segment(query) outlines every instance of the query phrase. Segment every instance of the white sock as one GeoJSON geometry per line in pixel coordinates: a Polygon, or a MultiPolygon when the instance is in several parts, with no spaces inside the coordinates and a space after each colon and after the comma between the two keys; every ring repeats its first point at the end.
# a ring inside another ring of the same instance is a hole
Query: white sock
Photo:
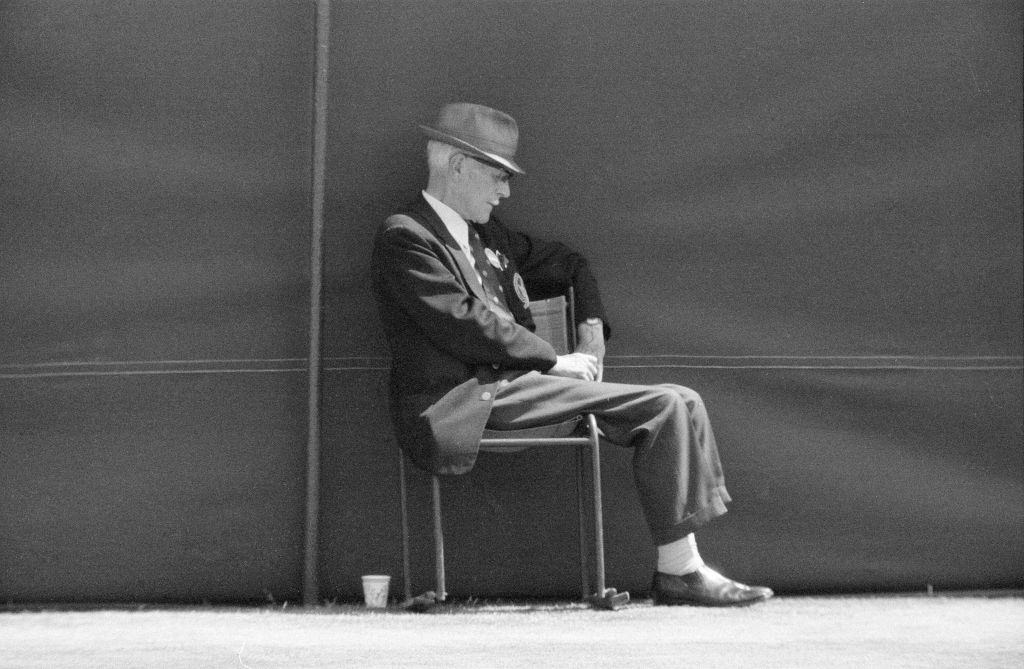
{"type": "Polygon", "coordinates": [[[691,533],[681,539],[670,543],[657,546],[657,572],[673,575],[681,575],[694,572],[703,567],[704,563],[698,551],[694,534],[691,533]]]}

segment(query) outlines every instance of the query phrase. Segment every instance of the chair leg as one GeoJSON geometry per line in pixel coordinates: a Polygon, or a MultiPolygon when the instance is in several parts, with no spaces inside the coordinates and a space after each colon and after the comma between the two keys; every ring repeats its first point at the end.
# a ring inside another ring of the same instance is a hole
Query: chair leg
{"type": "Polygon", "coordinates": [[[578,523],[578,549],[580,565],[581,598],[586,601],[589,595],[589,569],[587,551],[587,540],[585,486],[585,471],[584,446],[577,446],[575,454],[578,523]]]}
{"type": "Polygon", "coordinates": [[[436,593],[436,601],[441,602],[446,600],[447,596],[445,578],[445,568],[444,543],[442,527],[440,485],[439,477],[435,473],[432,477],[432,501],[435,549],[436,593]]]}
{"type": "Polygon", "coordinates": [[[590,433],[593,482],[595,545],[597,589],[590,600],[595,607],[612,610],[629,602],[629,592],[618,593],[614,588],[606,588],[605,575],[602,492],[601,481],[600,453],[598,431],[595,417],[591,414],[587,416],[590,433]]]}
{"type": "Polygon", "coordinates": [[[602,496],[600,452],[596,421],[591,414],[588,418],[591,437],[591,450],[593,498],[594,510],[594,534],[597,587],[597,594],[602,595],[605,589],[605,570],[603,524],[603,509],[602,496]]]}
{"type": "MultiPolygon", "coordinates": [[[[430,591],[413,598],[412,589],[410,536],[408,506],[408,480],[404,455],[400,451],[399,456],[400,500],[401,506],[402,540],[404,608],[411,611],[424,612],[430,610],[440,601],[434,592],[430,591]]],[[[435,560],[439,560],[439,568],[440,582],[442,589],[444,584],[443,549],[443,540],[439,534],[440,526],[439,483],[436,476],[434,482],[435,547],[435,560]]]]}
{"type": "Polygon", "coordinates": [[[407,482],[405,466],[405,455],[399,450],[400,506],[400,510],[402,530],[403,585],[405,601],[408,602],[412,600],[411,563],[410,548],[410,537],[408,515],[407,488],[407,482]]]}

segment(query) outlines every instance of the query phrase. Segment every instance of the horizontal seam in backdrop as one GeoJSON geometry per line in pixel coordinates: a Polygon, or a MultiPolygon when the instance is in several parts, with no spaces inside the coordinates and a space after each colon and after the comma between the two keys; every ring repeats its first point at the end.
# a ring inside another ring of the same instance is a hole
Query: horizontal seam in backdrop
{"type": "MultiPolygon", "coordinates": [[[[859,355],[839,356],[817,355],[701,355],[655,354],[612,356],[606,358],[605,369],[671,369],[746,370],[901,371],[1024,371],[1024,357],[1010,356],[939,356],[859,355]],[[804,361],[804,364],[722,364],[722,361],[804,361]],[[885,364],[834,364],[838,361],[889,362],[885,364]],[[956,361],[967,363],[991,362],[1000,364],[926,364],[930,361],[945,363],[956,361]],[[672,362],[668,360],[708,361],[703,364],[672,362]],[[811,360],[819,360],[825,364],[806,364],[811,360]]],[[[294,373],[307,371],[305,358],[276,358],[260,359],[229,358],[221,359],[126,361],[73,361],[0,364],[0,379],[49,378],[55,377],[220,374],[294,373]],[[262,367],[258,365],[296,363],[295,367],[262,367]],[[179,369],[164,369],[168,366],[185,366],[179,369]],[[228,367],[216,367],[220,364],[232,365],[228,367]],[[129,369],[110,369],[122,366],[129,369]]],[[[350,361],[357,364],[335,364],[322,367],[325,372],[354,371],[387,371],[389,357],[359,357],[328,357],[325,361],[339,363],[350,361]]]]}

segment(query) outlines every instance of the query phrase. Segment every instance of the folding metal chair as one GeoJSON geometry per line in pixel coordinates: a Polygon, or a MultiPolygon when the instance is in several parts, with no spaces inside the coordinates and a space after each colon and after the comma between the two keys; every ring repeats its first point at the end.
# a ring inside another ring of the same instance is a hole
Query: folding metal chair
{"type": "MultiPolygon", "coordinates": [[[[582,598],[597,608],[613,610],[629,601],[629,592],[618,592],[613,588],[606,588],[603,537],[599,435],[595,417],[589,414],[559,424],[526,430],[506,431],[486,430],[480,444],[480,451],[500,453],[516,452],[529,448],[575,447],[577,500],[578,505],[580,578],[582,598]],[[593,544],[597,586],[591,591],[588,569],[586,526],[585,469],[584,449],[589,445],[592,475],[593,544]]],[[[405,456],[400,452],[399,461],[404,593],[406,607],[416,610],[426,610],[447,600],[443,531],[442,524],[440,476],[431,475],[435,576],[435,589],[414,598],[412,592],[407,480],[405,456]]],[[[571,289],[567,295],[531,303],[531,312],[537,327],[536,333],[550,343],[560,355],[567,353],[575,348],[575,326],[573,297],[571,289]]]]}

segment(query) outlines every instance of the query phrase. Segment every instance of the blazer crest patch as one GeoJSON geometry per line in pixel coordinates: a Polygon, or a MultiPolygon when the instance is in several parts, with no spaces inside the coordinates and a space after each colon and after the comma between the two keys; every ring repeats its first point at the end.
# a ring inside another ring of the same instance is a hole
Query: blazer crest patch
{"type": "Polygon", "coordinates": [[[521,276],[518,272],[515,272],[513,279],[513,286],[517,296],[523,304],[524,308],[528,309],[530,305],[528,294],[526,290],[525,284],[521,276]]]}

